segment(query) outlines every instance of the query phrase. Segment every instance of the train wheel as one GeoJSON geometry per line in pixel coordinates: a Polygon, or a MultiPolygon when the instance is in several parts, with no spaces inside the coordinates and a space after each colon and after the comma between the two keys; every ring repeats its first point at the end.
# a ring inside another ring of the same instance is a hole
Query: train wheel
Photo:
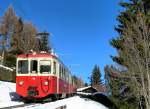
{"type": "Polygon", "coordinates": [[[66,98],[69,98],[70,96],[70,94],[66,94],[66,98]]]}
{"type": "Polygon", "coordinates": [[[52,97],[53,100],[56,101],[54,100],[59,100],[59,94],[54,94],[52,97]]]}
{"type": "Polygon", "coordinates": [[[58,99],[59,101],[59,94],[57,94],[55,96],[57,101],[58,99]]]}
{"type": "Polygon", "coordinates": [[[52,96],[50,96],[46,98],[42,101],[46,102],[50,102],[53,101],[52,96]]]}
{"type": "Polygon", "coordinates": [[[63,95],[62,93],[62,98],[66,98],[67,96],[67,94],[65,92],[63,95]]]}

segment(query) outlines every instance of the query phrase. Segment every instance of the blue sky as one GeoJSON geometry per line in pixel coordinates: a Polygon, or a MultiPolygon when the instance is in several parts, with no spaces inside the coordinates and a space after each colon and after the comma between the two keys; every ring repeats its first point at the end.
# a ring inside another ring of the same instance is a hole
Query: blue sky
{"type": "Polygon", "coordinates": [[[117,25],[116,18],[120,11],[120,7],[118,4],[121,0],[0,0],[0,15],[1,17],[11,3],[13,6],[18,16],[22,17],[26,21],[30,21],[37,27],[38,31],[46,31],[51,33],[50,41],[52,46],[63,62],[69,67],[73,74],[75,74],[82,78],[86,82],[90,81],[87,79],[90,75],[95,64],[99,65],[102,73],[104,73],[103,69],[106,64],[111,64],[113,63],[109,55],[115,55],[116,53],[115,49],[110,46],[109,40],[118,35],[114,30],[115,25],[117,25]]]}

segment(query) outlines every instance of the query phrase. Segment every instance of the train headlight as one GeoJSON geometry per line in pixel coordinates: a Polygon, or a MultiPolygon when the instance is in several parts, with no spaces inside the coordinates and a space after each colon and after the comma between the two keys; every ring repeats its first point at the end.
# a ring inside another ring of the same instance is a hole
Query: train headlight
{"type": "Polygon", "coordinates": [[[24,81],[20,81],[19,84],[20,85],[22,86],[24,83],[24,81]]]}
{"type": "Polygon", "coordinates": [[[45,81],[44,84],[46,86],[50,83],[47,81],[45,81]]]}

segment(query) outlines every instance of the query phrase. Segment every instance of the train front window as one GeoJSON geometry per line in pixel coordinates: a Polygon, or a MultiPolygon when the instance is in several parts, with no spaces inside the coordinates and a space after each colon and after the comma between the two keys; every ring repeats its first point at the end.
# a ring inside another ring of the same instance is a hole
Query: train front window
{"type": "Polygon", "coordinates": [[[31,60],[31,72],[32,74],[37,73],[38,65],[38,64],[37,60],[31,60]]]}
{"type": "Polygon", "coordinates": [[[40,73],[45,74],[51,73],[51,61],[49,61],[45,60],[47,61],[43,60],[41,61],[40,62],[40,73]]]}
{"type": "Polygon", "coordinates": [[[28,61],[26,60],[19,60],[18,63],[18,73],[21,74],[27,74],[28,72],[28,61]]]}

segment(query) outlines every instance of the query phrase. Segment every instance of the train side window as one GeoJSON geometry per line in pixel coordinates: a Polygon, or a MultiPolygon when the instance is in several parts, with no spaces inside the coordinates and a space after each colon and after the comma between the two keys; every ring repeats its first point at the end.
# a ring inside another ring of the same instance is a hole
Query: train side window
{"type": "Polygon", "coordinates": [[[67,70],[66,75],[66,80],[68,81],[69,78],[68,77],[69,75],[67,70]]]}
{"type": "Polygon", "coordinates": [[[62,73],[63,71],[62,76],[63,74],[62,78],[65,79],[64,76],[65,78],[64,74],[65,76],[64,68],[62,68],[62,73]]]}
{"type": "Polygon", "coordinates": [[[53,74],[56,74],[56,62],[54,60],[53,67],[53,74]]]}
{"type": "Polygon", "coordinates": [[[28,72],[28,60],[19,60],[18,63],[18,73],[21,74],[27,74],[28,72]]]}
{"type": "Polygon", "coordinates": [[[63,78],[63,67],[61,65],[61,78],[63,78]]]}
{"type": "Polygon", "coordinates": [[[69,72],[69,82],[71,85],[71,74],[69,72]]]}
{"type": "Polygon", "coordinates": [[[51,73],[51,61],[43,60],[41,60],[39,64],[40,64],[40,73],[46,74],[51,73]]]}
{"type": "Polygon", "coordinates": [[[72,76],[72,85],[74,85],[74,76],[72,76]]]}
{"type": "Polygon", "coordinates": [[[61,69],[61,77],[63,80],[63,66],[61,69]]]}
{"type": "Polygon", "coordinates": [[[64,68],[63,69],[63,79],[65,79],[65,75],[64,68]]]}
{"type": "Polygon", "coordinates": [[[38,64],[37,60],[31,60],[31,73],[37,73],[38,65],[38,64]]]}
{"type": "Polygon", "coordinates": [[[67,77],[66,70],[66,69],[64,69],[64,78],[66,81],[66,75],[67,77]]]}
{"type": "Polygon", "coordinates": [[[61,65],[59,63],[59,78],[61,78],[61,65]]]}

